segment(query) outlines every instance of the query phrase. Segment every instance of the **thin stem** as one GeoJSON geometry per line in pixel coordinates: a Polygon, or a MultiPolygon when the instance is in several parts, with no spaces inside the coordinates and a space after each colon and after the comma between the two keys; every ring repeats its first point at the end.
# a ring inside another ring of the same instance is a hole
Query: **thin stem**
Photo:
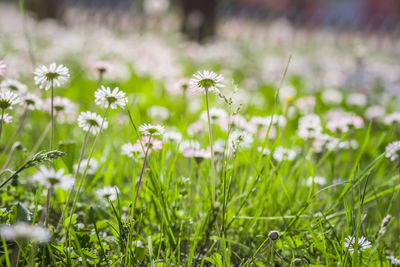
{"type": "Polygon", "coordinates": [[[65,214],[67,210],[73,193],[77,183],[77,177],[79,173],[84,154],[88,139],[91,128],[90,126],[86,133],[84,139],[81,149],[80,155],[78,163],[77,168],[74,175],[74,183],[70,191],[66,202],[63,209],[61,217],[59,221],[56,226],[56,229],[59,230],[58,227],[58,226],[62,225],[59,223],[63,222],[65,214]]]}
{"type": "Polygon", "coordinates": [[[54,106],[54,89],[53,80],[51,80],[51,132],[50,147],[50,151],[54,150],[53,149],[54,139],[54,106]]]}
{"type": "Polygon", "coordinates": [[[37,142],[33,148],[31,154],[32,155],[34,155],[36,153],[40,146],[43,142],[45,138],[50,130],[51,126],[51,122],[49,122],[45,129],[42,133],[37,142]]]}
{"type": "Polygon", "coordinates": [[[0,139],[1,139],[3,124],[4,114],[5,110],[3,108],[2,111],[1,115],[0,128],[0,139]]]}
{"type": "Polygon", "coordinates": [[[50,201],[53,188],[53,185],[50,185],[50,187],[48,189],[46,202],[45,213],[45,224],[44,224],[47,229],[48,226],[49,217],[50,205],[50,201]]]}
{"type": "Polygon", "coordinates": [[[216,175],[214,158],[213,139],[213,135],[211,125],[209,109],[209,103],[208,88],[206,88],[205,91],[206,99],[207,113],[209,132],[210,145],[211,155],[211,162],[213,175],[212,194],[212,200],[215,201],[215,197],[216,179],[216,175]]]}
{"type": "Polygon", "coordinates": [[[75,197],[71,208],[70,217],[69,223],[67,231],[68,232],[71,225],[72,217],[76,203],[80,193],[83,183],[85,177],[89,166],[90,165],[90,161],[92,157],[98,138],[103,128],[106,117],[109,107],[107,107],[104,114],[100,128],[98,132],[92,145],[91,149],[87,162],[86,166],[82,175],[79,183],[78,190],[75,197]]]}
{"type": "Polygon", "coordinates": [[[11,137],[8,141],[8,142],[5,148],[3,149],[2,154],[6,152],[10,147],[13,141],[16,137],[22,128],[24,122],[27,116],[28,110],[28,108],[26,107],[22,116],[16,129],[11,137]]]}
{"type": "Polygon", "coordinates": [[[140,193],[140,190],[142,183],[143,176],[145,168],[147,161],[148,153],[150,148],[152,135],[150,135],[145,154],[143,165],[141,171],[137,188],[136,193],[135,199],[133,207],[132,217],[133,217],[135,212],[136,208],[137,201],[140,193]]]}
{"type": "Polygon", "coordinates": [[[5,171],[9,164],[10,163],[15,151],[21,144],[18,142],[16,142],[12,147],[9,154],[8,155],[7,159],[0,172],[1,175],[4,171],[5,171]]]}

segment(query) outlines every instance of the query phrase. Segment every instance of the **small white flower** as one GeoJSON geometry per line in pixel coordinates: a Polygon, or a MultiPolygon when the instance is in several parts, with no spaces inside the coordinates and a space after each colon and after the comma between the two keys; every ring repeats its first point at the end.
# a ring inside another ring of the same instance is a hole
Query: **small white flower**
{"type": "Polygon", "coordinates": [[[392,265],[400,265],[400,260],[395,258],[394,256],[388,256],[387,258],[390,262],[392,265]]]}
{"type": "Polygon", "coordinates": [[[11,109],[12,109],[13,106],[20,103],[20,97],[15,93],[11,91],[7,90],[3,91],[0,91],[0,108],[4,110],[8,108],[11,109]]]}
{"type": "Polygon", "coordinates": [[[182,140],[180,144],[179,145],[179,150],[182,154],[183,153],[187,150],[190,149],[196,150],[199,150],[200,148],[201,147],[199,142],[195,140],[182,140]]]}
{"type": "Polygon", "coordinates": [[[162,121],[168,119],[169,115],[169,111],[167,108],[160,106],[152,106],[147,110],[147,114],[152,118],[155,119],[159,119],[162,121]]]}
{"type": "Polygon", "coordinates": [[[400,121],[400,112],[395,112],[390,114],[389,114],[385,116],[383,120],[384,124],[389,125],[391,125],[395,123],[399,123],[400,121]]]}
{"type": "Polygon", "coordinates": [[[74,183],[74,180],[71,175],[67,174],[64,174],[64,170],[62,169],[56,171],[52,168],[48,169],[48,168],[42,165],[41,165],[36,173],[32,176],[32,180],[35,181],[39,182],[41,185],[46,186],[56,186],[66,190],[70,189],[74,183]]]}
{"type": "Polygon", "coordinates": [[[5,77],[5,73],[7,68],[7,65],[4,60],[0,60],[0,77],[4,78],[5,77]]]}
{"type": "Polygon", "coordinates": [[[96,193],[96,194],[100,196],[108,199],[112,201],[114,201],[116,200],[118,195],[120,191],[117,186],[111,187],[113,186],[107,186],[97,190],[96,193]]]}
{"type": "Polygon", "coordinates": [[[324,90],[321,96],[324,103],[328,105],[331,104],[339,104],[342,102],[343,98],[342,94],[339,90],[333,89],[326,89],[328,90],[324,90]]]}
{"type": "MultiPolygon", "coordinates": [[[[220,108],[211,108],[209,109],[210,117],[210,123],[215,124],[219,123],[221,119],[222,120],[227,120],[227,113],[224,109],[220,108]]],[[[208,118],[207,111],[203,111],[200,117],[202,121],[207,122],[208,120],[208,118]]]]}
{"type": "Polygon", "coordinates": [[[95,93],[95,102],[97,105],[104,106],[105,108],[109,107],[112,109],[116,109],[118,105],[119,107],[124,108],[128,100],[125,94],[125,92],[121,91],[120,91],[118,87],[116,87],[111,91],[110,87],[107,87],[101,86],[101,89],[96,90],[95,93]]]}
{"type": "Polygon", "coordinates": [[[277,146],[273,152],[273,159],[279,162],[284,161],[292,161],[297,157],[298,153],[297,148],[292,149],[288,149],[281,146],[278,147],[277,146]]]}
{"type": "Polygon", "coordinates": [[[167,129],[163,135],[163,141],[166,142],[170,142],[179,143],[182,139],[182,135],[179,131],[171,129],[168,130],[167,129]]]}
{"type": "Polygon", "coordinates": [[[366,118],[371,120],[372,119],[380,118],[384,116],[385,114],[385,110],[382,106],[374,105],[375,106],[370,106],[365,112],[365,114],[366,118]]]}
{"type": "MultiPolygon", "coordinates": [[[[349,237],[346,237],[343,246],[349,250],[347,251],[354,252],[356,245],[356,238],[351,236],[347,236],[349,237]]],[[[369,241],[364,237],[360,237],[358,240],[358,252],[363,251],[371,247],[372,246],[370,241],[369,241]]]]}
{"type": "Polygon", "coordinates": [[[69,72],[67,68],[63,65],[61,64],[57,66],[56,63],[52,63],[49,67],[43,65],[38,67],[35,71],[34,73],[35,77],[34,76],[35,84],[40,86],[38,88],[47,90],[51,88],[52,84],[54,85],[52,86],[58,87],[64,84],[69,78],[69,72]]]}
{"type": "MultiPolygon", "coordinates": [[[[92,158],[90,161],[89,165],[86,172],[89,175],[94,175],[98,169],[99,167],[99,166],[98,162],[94,159],[92,158]]],[[[83,173],[87,165],[88,161],[88,159],[83,159],[81,162],[79,172],[80,174],[84,174],[83,173]]],[[[77,171],[78,165],[79,164],[74,164],[74,166],[73,167],[75,172],[77,171]]]]}
{"type": "Polygon", "coordinates": [[[101,116],[94,112],[86,111],[88,112],[81,112],[78,118],[78,126],[82,128],[82,129],[86,131],[90,130],[91,133],[95,135],[100,132],[101,125],[103,124],[102,129],[103,130],[107,129],[108,125],[108,123],[105,119],[104,122],[103,122],[103,118],[101,116]]]}
{"type": "Polygon", "coordinates": [[[200,71],[195,74],[194,73],[194,78],[191,79],[189,83],[191,89],[197,92],[204,92],[204,94],[207,89],[210,92],[219,93],[219,89],[217,89],[225,86],[222,83],[224,79],[224,77],[220,74],[216,74],[216,73],[212,71],[204,70],[205,71],[200,71]]]}
{"type": "Polygon", "coordinates": [[[388,158],[392,161],[394,161],[398,159],[399,158],[400,150],[400,141],[395,141],[388,144],[385,149],[386,157],[387,158],[388,158]]]}
{"type": "MultiPolygon", "coordinates": [[[[57,122],[62,123],[71,123],[75,121],[76,115],[76,107],[74,103],[69,99],[65,97],[61,97],[57,96],[53,99],[54,111],[57,118],[57,122]]],[[[44,104],[44,108],[47,112],[51,113],[51,98],[47,98],[44,104]]]]}
{"type": "Polygon", "coordinates": [[[27,90],[27,86],[24,84],[16,80],[10,79],[6,79],[2,81],[0,85],[2,91],[3,90],[8,90],[18,94],[22,94],[26,92],[27,90]]]}
{"type": "Polygon", "coordinates": [[[362,118],[358,116],[354,115],[346,115],[348,116],[337,117],[339,118],[332,119],[327,123],[326,127],[332,132],[343,132],[341,133],[348,132],[351,128],[355,129],[359,129],[364,127],[364,122],[362,118]]]}
{"type": "MultiPolygon", "coordinates": [[[[12,116],[8,115],[10,114],[4,113],[3,119],[3,123],[5,124],[13,122],[12,121],[12,116]]],[[[0,115],[0,119],[1,121],[1,117],[0,115]]]]}
{"type": "Polygon", "coordinates": [[[235,130],[229,134],[228,142],[228,146],[229,152],[235,152],[237,151],[239,147],[248,148],[250,148],[253,143],[254,139],[252,135],[248,132],[239,130],[235,130]]]}
{"type": "MultiPolygon", "coordinates": [[[[319,185],[321,186],[326,185],[327,181],[325,178],[326,177],[319,176],[315,176],[314,179],[314,184],[319,185]]],[[[310,176],[307,181],[306,184],[306,185],[310,187],[313,183],[313,178],[314,177],[310,176]]]]}
{"type": "Polygon", "coordinates": [[[30,110],[41,109],[43,105],[43,102],[41,98],[35,94],[29,93],[26,94],[21,96],[21,103],[22,103],[30,110]]]}
{"type": "Polygon", "coordinates": [[[142,135],[146,135],[146,136],[150,135],[154,136],[158,135],[162,135],[164,132],[164,127],[159,125],[143,124],[139,126],[139,131],[140,131],[142,135]]]}
{"type": "Polygon", "coordinates": [[[346,102],[348,105],[359,106],[364,106],[367,104],[368,100],[368,99],[366,95],[361,93],[353,93],[349,95],[348,94],[346,101],[346,102]]]}
{"type": "Polygon", "coordinates": [[[190,124],[187,128],[187,134],[191,137],[196,136],[194,135],[199,134],[203,132],[204,128],[203,122],[200,120],[195,122],[194,122],[190,124]]]}
{"type": "Polygon", "coordinates": [[[31,240],[35,242],[42,243],[48,242],[51,238],[51,234],[49,230],[45,228],[35,225],[31,225],[24,222],[18,222],[13,225],[6,225],[4,224],[0,226],[0,235],[6,240],[18,241],[23,240],[31,240]]]}
{"type": "Polygon", "coordinates": [[[303,139],[306,140],[313,139],[320,135],[322,130],[321,121],[318,115],[314,114],[309,114],[299,119],[297,134],[303,139]]]}

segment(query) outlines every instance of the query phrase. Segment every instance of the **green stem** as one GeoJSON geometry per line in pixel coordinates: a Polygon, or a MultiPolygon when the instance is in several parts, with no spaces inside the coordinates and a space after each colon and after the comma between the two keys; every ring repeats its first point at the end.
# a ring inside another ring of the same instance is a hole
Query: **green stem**
{"type": "Polygon", "coordinates": [[[53,185],[50,185],[50,187],[48,189],[46,202],[45,213],[46,211],[45,216],[45,224],[44,224],[46,228],[48,227],[49,215],[50,208],[50,204],[51,196],[53,188],[53,185]]]}
{"type": "Polygon", "coordinates": [[[54,89],[53,80],[51,80],[51,132],[50,147],[50,151],[54,150],[53,149],[54,139],[54,106],[54,89]]]}
{"type": "Polygon", "coordinates": [[[5,110],[3,108],[2,111],[1,115],[0,128],[0,139],[1,139],[3,124],[4,114],[5,110]]]}
{"type": "Polygon", "coordinates": [[[214,158],[213,139],[213,135],[211,125],[209,109],[209,101],[208,88],[205,88],[206,102],[207,109],[207,113],[209,132],[210,145],[211,155],[211,162],[213,175],[212,192],[212,200],[215,201],[215,197],[216,181],[216,175],[214,158]]]}
{"type": "Polygon", "coordinates": [[[91,127],[90,126],[86,133],[84,139],[81,149],[80,155],[78,163],[77,168],[74,175],[74,183],[70,191],[66,202],[63,209],[61,217],[57,225],[56,224],[56,229],[59,230],[58,226],[59,227],[63,221],[71,199],[73,193],[77,183],[77,179],[80,169],[84,154],[88,139],[91,127]]]}
{"type": "Polygon", "coordinates": [[[69,223],[67,231],[68,232],[70,228],[72,219],[72,216],[74,213],[75,206],[81,190],[88,168],[90,164],[90,161],[92,157],[98,138],[103,128],[106,117],[109,107],[107,107],[104,114],[100,128],[98,132],[92,145],[91,149],[86,166],[80,180],[77,192],[71,208],[70,217],[69,223]]]}

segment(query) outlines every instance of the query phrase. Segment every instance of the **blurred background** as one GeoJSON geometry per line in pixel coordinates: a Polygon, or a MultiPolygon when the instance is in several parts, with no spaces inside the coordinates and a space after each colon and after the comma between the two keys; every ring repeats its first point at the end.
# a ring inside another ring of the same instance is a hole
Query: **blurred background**
{"type": "MultiPolygon", "coordinates": [[[[109,24],[118,27],[131,27],[130,20],[139,19],[143,16],[161,19],[166,16],[175,15],[180,21],[179,30],[192,40],[202,41],[214,36],[218,22],[222,19],[231,18],[256,19],[266,24],[277,19],[284,19],[293,26],[312,28],[319,27],[344,31],[355,30],[368,33],[373,32],[385,33],[398,36],[399,32],[400,1],[396,0],[219,0],[94,0],[25,0],[25,6],[36,19],[54,18],[64,23],[80,23],[85,22],[109,24]]],[[[16,0],[4,1],[3,2],[14,2],[16,0]]],[[[138,27],[144,27],[140,23],[138,27]]]]}

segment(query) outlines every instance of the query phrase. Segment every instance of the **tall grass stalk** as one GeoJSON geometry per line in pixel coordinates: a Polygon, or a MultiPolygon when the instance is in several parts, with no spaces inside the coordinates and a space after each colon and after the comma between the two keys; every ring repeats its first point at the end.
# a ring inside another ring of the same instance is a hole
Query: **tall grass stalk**
{"type": "Polygon", "coordinates": [[[211,156],[212,175],[213,177],[212,188],[211,193],[212,191],[212,201],[214,202],[216,199],[216,174],[214,158],[213,138],[213,130],[211,126],[210,114],[209,109],[209,94],[208,87],[206,87],[205,90],[206,101],[207,115],[208,123],[210,144],[211,156]]]}

